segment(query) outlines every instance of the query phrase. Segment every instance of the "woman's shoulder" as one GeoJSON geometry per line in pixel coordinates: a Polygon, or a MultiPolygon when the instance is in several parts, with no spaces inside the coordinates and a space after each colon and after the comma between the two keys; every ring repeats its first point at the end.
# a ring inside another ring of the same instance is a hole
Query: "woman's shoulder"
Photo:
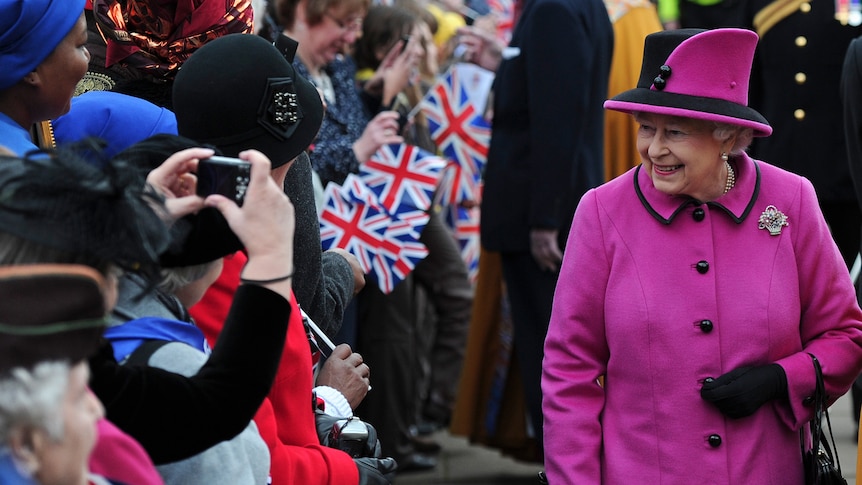
{"type": "Polygon", "coordinates": [[[781,191],[785,191],[802,186],[813,191],[813,186],[809,180],[802,176],[766,162],[758,160],[752,160],[757,166],[760,173],[761,183],[761,189],[775,188],[781,191]]]}
{"type": "Polygon", "coordinates": [[[621,195],[621,192],[628,190],[633,190],[634,180],[638,172],[641,165],[637,165],[614,178],[593,189],[599,197],[617,197],[621,195]]]}

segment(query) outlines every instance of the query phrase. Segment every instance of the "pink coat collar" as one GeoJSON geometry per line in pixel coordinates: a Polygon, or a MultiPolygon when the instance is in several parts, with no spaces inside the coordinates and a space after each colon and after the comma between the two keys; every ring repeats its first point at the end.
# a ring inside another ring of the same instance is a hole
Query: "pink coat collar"
{"type": "MultiPolygon", "coordinates": [[[[738,224],[742,223],[752,210],[760,190],[760,183],[761,177],[759,165],[745,153],[733,160],[736,171],[736,184],[733,189],[715,201],[707,202],[707,205],[723,210],[738,224]]],[[[678,214],[689,205],[698,206],[704,203],[688,196],[670,196],[655,189],[647,173],[639,166],[635,168],[634,181],[634,189],[644,208],[657,220],[663,224],[669,225],[678,214]]]]}

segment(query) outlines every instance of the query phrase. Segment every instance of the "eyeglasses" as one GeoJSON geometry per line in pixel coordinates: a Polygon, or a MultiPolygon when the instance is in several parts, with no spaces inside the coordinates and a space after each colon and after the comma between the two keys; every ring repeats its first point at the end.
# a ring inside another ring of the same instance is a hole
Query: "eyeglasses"
{"type": "Polygon", "coordinates": [[[323,15],[330,19],[344,32],[358,32],[362,30],[363,18],[361,17],[356,17],[350,20],[346,20],[340,19],[325,11],[323,15]]]}

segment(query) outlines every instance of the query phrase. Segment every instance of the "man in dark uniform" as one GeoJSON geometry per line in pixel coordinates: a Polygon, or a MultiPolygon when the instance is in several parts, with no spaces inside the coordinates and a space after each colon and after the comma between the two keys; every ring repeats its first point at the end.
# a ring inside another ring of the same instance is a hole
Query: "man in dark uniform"
{"type": "Polygon", "coordinates": [[[848,266],[852,265],[859,250],[862,217],[850,175],[844,134],[839,86],[844,55],[851,40],[862,33],[862,27],[843,23],[836,17],[835,2],[822,0],[753,0],[748,3],[744,24],[760,35],[751,78],[750,105],[770,120],[774,130],[773,136],[757,140],[751,149],[752,156],[804,176],[813,183],[832,234],[848,266]]]}
{"type": "Polygon", "coordinates": [[[606,100],[613,47],[613,31],[604,3],[598,0],[526,0],[508,48],[497,51],[497,66],[487,62],[487,42],[478,42],[475,31],[461,31],[459,39],[466,48],[465,57],[497,72],[493,88],[493,122],[481,211],[481,242],[486,249],[500,252],[505,282],[513,316],[514,346],[524,383],[527,408],[537,442],[542,443],[541,376],[544,337],[547,331],[562,252],[576,206],[584,193],[604,181],[603,143],[604,119],[602,104],[606,100]]]}
{"type": "MultiPolygon", "coordinates": [[[[853,39],[862,34],[862,12],[836,12],[835,2],[823,0],[753,0],[748,3],[742,22],[760,35],[750,83],[750,105],[769,119],[774,129],[773,136],[756,140],[750,152],[753,156],[804,176],[813,183],[825,217],[846,264],[851,267],[860,249],[860,235],[862,231],[862,215],[850,174],[840,91],[842,67],[848,46],[853,39]]],[[[862,382],[853,385],[854,418],[858,420],[862,394],[862,382]]]]}

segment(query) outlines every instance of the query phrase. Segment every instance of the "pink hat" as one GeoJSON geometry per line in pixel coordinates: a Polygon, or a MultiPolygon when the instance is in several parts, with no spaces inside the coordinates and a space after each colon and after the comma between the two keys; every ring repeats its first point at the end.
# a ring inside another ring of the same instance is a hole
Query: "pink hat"
{"type": "Polygon", "coordinates": [[[645,112],[720,122],[754,129],[754,136],[769,136],[773,129],[761,114],[748,106],[749,75],[758,37],[753,31],[727,28],[710,30],[694,29],[669,30],[648,35],[645,40],[643,63],[637,87],[619,94],[604,103],[606,109],[625,112],[645,112]]]}

